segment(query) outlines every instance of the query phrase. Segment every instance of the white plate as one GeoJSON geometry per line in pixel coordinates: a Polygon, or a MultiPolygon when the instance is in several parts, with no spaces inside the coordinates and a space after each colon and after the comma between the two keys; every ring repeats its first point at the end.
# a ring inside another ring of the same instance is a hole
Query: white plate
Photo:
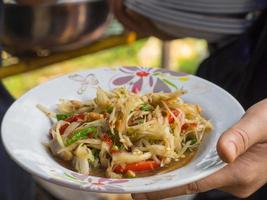
{"type": "Polygon", "coordinates": [[[63,76],[41,85],[29,91],[15,102],[7,112],[3,120],[2,127],[2,139],[5,147],[10,156],[21,166],[30,173],[47,181],[63,186],[79,190],[98,192],[119,193],[132,193],[147,192],[165,189],[183,185],[207,176],[215,172],[225,165],[219,158],[216,151],[216,144],[222,132],[238,121],[244,112],[243,108],[232,96],[222,89],[215,85],[205,80],[194,76],[162,69],[156,69],[137,67],[122,67],[117,69],[105,68],[85,71],[63,76]],[[162,91],[169,92],[182,87],[189,92],[182,98],[186,101],[199,104],[204,109],[204,115],[209,118],[214,126],[214,130],[206,136],[195,158],[186,166],[168,173],[144,178],[128,179],[116,179],[102,178],[82,175],[67,169],[54,160],[51,155],[42,144],[48,142],[48,132],[51,126],[48,118],[36,108],[36,104],[41,104],[53,109],[60,98],[71,99],[87,100],[95,97],[96,89],[97,85],[107,90],[120,86],[124,86],[130,90],[140,89],[141,93],[162,91]],[[146,76],[140,77],[140,71],[147,71],[146,76]]]}

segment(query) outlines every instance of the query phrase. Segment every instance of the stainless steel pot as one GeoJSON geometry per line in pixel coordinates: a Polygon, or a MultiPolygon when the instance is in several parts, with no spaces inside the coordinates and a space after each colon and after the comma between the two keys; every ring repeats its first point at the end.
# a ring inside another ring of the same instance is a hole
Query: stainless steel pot
{"type": "Polygon", "coordinates": [[[4,1],[2,31],[0,42],[3,45],[4,49],[14,54],[22,54],[36,52],[61,51],[74,49],[88,44],[102,36],[110,20],[109,8],[107,0],[60,0],[38,1],[42,3],[31,4],[29,0],[27,0],[25,4],[21,3],[23,0],[17,2],[8,0],[4,1]]]}

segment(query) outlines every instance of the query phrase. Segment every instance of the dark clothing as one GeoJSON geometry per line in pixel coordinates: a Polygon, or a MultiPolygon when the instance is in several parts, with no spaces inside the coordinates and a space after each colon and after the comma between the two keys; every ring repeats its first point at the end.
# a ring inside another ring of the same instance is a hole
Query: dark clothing
{"type": "MultiPolygon", "coordinates": [[[[240,199],[233,196],[228,194],[221,191],[215,190],[214,190],[207,192],[198,194],[196,198],[193,199],[196,200],[237,200],[240,199]]],[[[254,194],[244,200],[266,200],[267,198],[267,186],[263,187],[256,192],[254,194]]]]}
{"type": "MultiPolygon", "coordinates": [[[[33,192],[33,186],[34,182],[32,181],[32,177],[21,168],[12,160],[10,158],[7,154],[4,148],[1,139],[0,141],[0,170],[1,174],[0,183],[0,199],[3,200],[30,200],[34,198],[32,198],[33,192]]],[[[13,101],[13,100],[3,87],[3,86],[0,82],[0,123],[2,120],[3,114],[5,113],[6,109],[10,106],[13,101]]]]}
{"type": "MultiPolygon", "coordinates": [[[[21,168],[12,160],[10,158],[7,154],[3,146],[1,139],[0,140],[0,170],[1,174],[0,183],[0,200],[33,200],[33,193],[34,195],[33,189],[34,183],[31,176],[27,173],[21,168]]],[[[0,124],[1,124],[3,115],[14,100],[11,96],[6,90],[2,84],[0,79],[0,124]]],[[[2,18],[3,13],[2,8],[2,0],[0,0],[0,21],[2,18]]],[[[0,34],[2,30],[0,25],[0,34]]],[[[1,63],[1,57],[0,59],[0,65],[1,63]]],[[[1,48],[0,51],[1,54],[1,48]]]]}
{"type": "Polygon", "coordinates": [[[262,16],[249,31],[230,43],[216,51],[200,65],[197,75],[213,82],[220,86],[229,92],[246,108],[267,97],[267,25],[267,12],[262,16]]]}

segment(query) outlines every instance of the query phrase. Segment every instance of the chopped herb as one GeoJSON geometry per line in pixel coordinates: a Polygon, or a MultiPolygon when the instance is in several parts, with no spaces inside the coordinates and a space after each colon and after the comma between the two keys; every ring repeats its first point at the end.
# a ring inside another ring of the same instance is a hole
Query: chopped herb
{"type": "Polygon", "coordinates": [[[146,121],[144,119],[140,119],[138,122],[138,124],[142,124],[146,121]]]}
{"type": "Polygon", "coordinates": [[[89,164],[92,165],[94,164],[94,160],[90,159],[88,159],[89,164]]]}
{"type": "Polygon", "coordinates": [[[109,129],[107,132],[107,134],[112,140],[115,145],[119,146],[120,143],[121,145],[120,140],[120,139],[117,132],[116,131],[115,129],[114,133],[113,135],[109,129]]]}
{"type": "Polygon", "coordinates": [[[110,137],[111,136],[113,135],[110,129],[107,131],[107,133],[110,137]]]}
{"type": "Polygon", "coordinates": [[[191,144],[192,145],[197,143],[197,139],[195,135],[196,134],[190,133],[189,132],[186,138],[186,142],[191,141],[190,145],[191,144]]]}
{"type": "Polygon", "coordinates": [[[113,145],[111,148],[112,151],[119,151],[119,147],[117,145],[113,145]]]}
{"type": "Polygon", "coordinates": [[[128,170],[126,173],[126,177],[129,178],[135,178],[136,176],[135,172],[131,170],[128,170]]]}
{"type": "Polygon", "coordinates": [[[113,109],[114,108],[110,106],[107,108],[107,111],[110,115],[112,113],[113,109]]]}
{"type": "Polygon", "coordinates": [[[153,110],[153,106],[152,106],[149,104],[143,104],[140,108],[141,111],[149,111],[153,110]]]}
{"type": "Polygon", "coordinates": [[[117,147],[119,147],[119,150],[123,151],[126,150],[124,145],[122,144],[121,144],[117,147]]]}
{"type": "Polygon", "coordinates": [[[191,145],[196,144],[197,143],[197,139],[195,138],[194,137],[191,141],[191,145]]]}

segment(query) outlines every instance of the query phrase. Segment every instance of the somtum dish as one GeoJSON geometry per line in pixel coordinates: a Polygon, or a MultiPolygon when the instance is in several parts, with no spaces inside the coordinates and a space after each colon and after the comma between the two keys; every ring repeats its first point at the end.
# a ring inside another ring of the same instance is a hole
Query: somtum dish
{"type": "Polygon", "coordinates": [[[96,94],[96,98],[83,102],[75,100],[60,100],[56,113],[50,111],[43,106],[39,105],[37,106],[55,122],[50,131],[51,140],[48,146],[55,158],[77,172],[87,175],[92,175],[109,177],[114,178],[131,178],[151,175],[164,172],[175,169],[184,165],[189,162],[199,146],[204,135],[211,130],[212,124],[201,115],[201,106],[186,103],[179,97],[186,92],[181,89],[172,93],[151,93],[142,95],[130,92],[123,88],[117,88],[112,91],[108,92],[98,88],[96,94]]]}

